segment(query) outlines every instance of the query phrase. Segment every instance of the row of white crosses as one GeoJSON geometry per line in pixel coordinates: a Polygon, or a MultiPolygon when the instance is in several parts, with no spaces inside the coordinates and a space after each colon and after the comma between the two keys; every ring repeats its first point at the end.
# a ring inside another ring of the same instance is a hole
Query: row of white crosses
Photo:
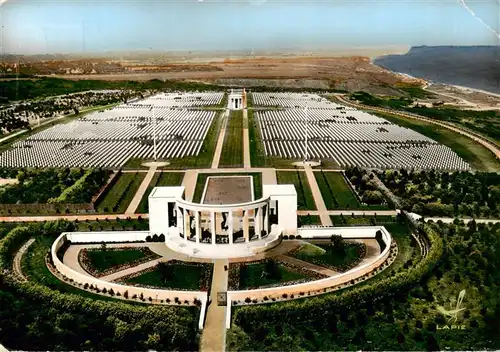
{"type": "MultiPolygon", "coordinates": [[[[120,167],[130,158],[140,158],[167,159],[198,155],[201,150],[203,142],[216,115],[217,111],[179,109],[151,104],[147,105],[142,100],[140,104],[124,104],[114,109],[95,113],[70,123],[57,125],[31,136],[24,141],[15,143],[10,149],[0,154],[0,167],[6,167],[120,167]]],[[[212,101],[218,101],[222,99],[221,93],[212,93],[212,101]]],[[[211,97],[204,92],[206,100],[211,97]]]]}
{"type": "Polygon", "coordinates": [[[332,107],[311,95],[302,95],[295,93],[281,93],[273,98],[269,98],[270,93],[253,93],[252,97],[255,107],[257,99],[261,105],[274,105],[268,102],[274,99],[286,102],[282,110],[263,111],[258,109],[255,113],[263,140],[266,155],[297,159],[331,159],[342,167],[353,166],[384,168],[408,168],[454,170],[469,170],[470,166],[448,147],[439,144],[435,141],[412,130],[395,125],[379,117],[352,109],[346,110],[338,109],[338,104],[332,107]],[[316,105],[313,109],[310,105],[311,101],[316,105]],[[339,115],[338,111],[347,111],[339,115]],[[324,104],[321,108],[318,104],[324,104]]]}

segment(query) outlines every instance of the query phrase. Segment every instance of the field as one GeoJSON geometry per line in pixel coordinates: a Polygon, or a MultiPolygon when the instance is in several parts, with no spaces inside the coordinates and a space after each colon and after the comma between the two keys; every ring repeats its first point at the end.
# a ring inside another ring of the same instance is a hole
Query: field
{"type": "Polygon", "coordinates": [[[200,290],[200,281],[203,269],[202,266],[191,265],[169,264],[167,261],[166,266],[170,268],[171,272],[168,274],[162,273],[162,270],[157,268],[152,271],[144,273],[136,277],[128,279],[127,282],[135,284],[165,288],[195,290],[200,290]]]}
{"type": "Polygon", "coordinates": [[[231,111],[231,112],[226,125],[224,141],[220,157],[219,167],[242,167],[243,165],[243,111],[239,110],[240,111],[231,111]]]}
{"type": "Polygon", "coordinates": [[[304,278],[302,274],[292,271],[280,264],[276,264],[280,273],[278,276],[282,276],[280,278],[276,277],[267,277],[262,273],[265,272],[265,263],[256,263],[247,265],[246,266],[245,274],[240,276],[240,289],[247,289],[255,287],[259,287],[278,283],[298,280],[304,278]]]}
{"type": "Polygon", "coordinates": [[[154,176],[149,185],[136,211],[138,213],[144,214],[148,212],[148,197],[154,187],[169,186],[180,186],[183,180],[184,174],[183,172],[163,172],[159,173],[157,172],[154,176]]]}
{"type": "Polygon", "coordinates": [[[500,171],[500,162],[495,157],[492,152],[469,138],[458,133],[437,125],[414,119],[402,117],[390,114],[374,112],[375,114],[403,127],[410,128],[422,134],[435,140],[440,143],[449,147],[474,168],[480,171],[491,171],[496,172],[500,171]]]}
{"type": "Polygon", "coordinates": [[[262,197],[262,174],[257,172],[253,173],[220,173],[216,174],[202,173],[198,174],[195,190],[193,196],[192,201],[196,203],[200,203],[202,198],[207,178],[210,176],[223,176],[221,175],[230,176],[243,176],[247,175],[253,177],[253,187],[254,199],[258,199],[262,197]]]}
{"type": "Polygon", "coordinates": [[[315,177],[324,200],[326,206],[328,210],[345,209],[360,209],[360,204],[356,197],[340,172],[314,172],[315,177]]]}
{"type": "Polygon", "coordinates": [[[297,194],[297,206],[298,210],[316,210],[316,205],[314,201],[310,187],[306,177],[305,172],[301,171],[277,171],[276,173],[278,184],[294,184],[297,194]]]}
{"type": "Polygon", "coordinates": [[[119,177],[117,181],[107,193],[102,201],[97,206],[97,211],[103,213],[124,213],[139,187],[146,174],[137,172],[135,173],[123,173],[118,176],[119,177]]]}

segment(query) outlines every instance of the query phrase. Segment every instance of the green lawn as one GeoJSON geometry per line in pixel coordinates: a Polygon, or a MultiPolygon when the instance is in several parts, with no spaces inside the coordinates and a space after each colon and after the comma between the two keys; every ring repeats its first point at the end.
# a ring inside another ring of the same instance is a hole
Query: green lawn
{"type": "Polygon", "coordinates": [[[192,201],[196,203],[200,203],[201,202],[207,178],[211,176],[236,176],[234,175],[242,176],[247,175],[252,176],[253,180],[253,185],[254,199],[258,199],[262,197],[262,174],[257,172],[253,173],[248,173],[242,172],[244,173],[220,173],[216,174],[204,173],[199,173],[197,177],[196,187],[194,192],[192,201]]]}
{"type": "Polygon", "coordinates": [[[138,213],[143,214],[148,213],[148,198],[150,194],[154,187],[167,186],[180,186],[183,180],[184,174],[183,172],[164,172],[160,173],[156,172],[154,176],[149,185],[136,211],[138,213]]]}
{"type": "Polygon", "coordinates": [[[87,252],[88,258],[90,262],[90,266],[98,272],[103,272],[113,267],[133,262],[142,259],[146,257],[146,253],[142,251],[137,249],[117,250],[109,250],[88,250],[87,252]]]}
{"type": "Polygon", "coordinates": [[[261,276],[265,267],[265,263],[254,263],[246,265],[247,269],[247,274],[243,277],[240,276],[240,280],[239,289],[245,289],[253,287],[257,287],[270,285],[282,282],[286,282],[298,280],[305,278],[305,276],[299,273],[290,270],[284,266],[278,263],[278,267],[281,273],[281,279],[275,279],[261,276]]]}
{"type": "Polygon", "coordinates": [[[376,224],[384,223],[390,222],[391,223],[396,221],[396,217],[392,216],[383,215],[379,215],[375,217],[373,216],[353,216],[349,214],[342,215],[344,216],[336,215],[331,215],[330,217],[334,226],[357,225],[373,225],[371,221],[372,217],[374,219],[376,224]]]}
{"type": "Polygon", "coordinates": [[[321,220],[319,215],[304,215],[300,216],[297,216],[297,223],[298,227],[305,225],[321,225],[321,220]]]}
{"type": "Polygon", "coordinates": [[[340,172],[327,172],[319,171],[314,173],[315,177],[322,195],[323,199],[328,210],[345,209],[359,209],[361,206],[356,197],[340,172]]]}
{"type": "Polygon", "coordinates": [[[97,206],[97,211],[101,213],[124,213],[139,187],[146,174],[145,172],[138,172],[134,173],[122,173],[116,182],[97,206]]]}
{"type": "Polygon", "coordinates": [[[219,167],[243,167],[243,111],[239,110],[237,111],[231,111],[228,121],[226,125],[224,141],[219,162],[219,167]]]}
{"type": "MultiPolygon", "coordinates": [[[[33,244],[28,249],[22,259],[21,265],[23,274],[27,276],[30,281],[67,294],[75,294],[84,297],[105,301],[117,301],[113,298],[95,294],[72,286],[61,281],[50,272],[45,263],[45,258],[55,238],[44,236],[39,236],[33,244]]],[[[132,304],[141,304],[136,302],[120,301],[122,302],[132,304]]]]}
{"type": "Polygon", "coordinates": [[[173,267],[174,276],[171,280],[163,281],[161,271],[157,269],[150,272],[145,273],[133,278],[128,279],[126,283],[131,283],[149,286],[153,286],[157,287],[179,289],[196,290],[200,290],[200,281],[203,269],[203,266],[176,264],[166,264],[173,267]]]}
{"type": "Polygon", "coordinates": [[[493,153],[478,143],[467,137],[443,127],[423,121],[414,119],[397,116],[390,114],[374,112],[378,115],[390,121],[403,127],[410,128],[426,136],[431,138],[440,143],[449,147],[453,150],[466,161],[475,169],[482,171],[491,171],[496,172],[500,171],[500,163],[495,157],[493,153]]]}
{"type": "Polygon", "coordinates": [[[297,194],[297,200],[298,210],[316,210],[316,205],[313,198],[312,194],[306,175],[304,171],[278,171],[276,172],[278,184],[294,184],[297,194]]]}
{"type": "Polygon", "coordinates": [[[139,219],[132,219],[128,220],[124,219],[115,220],[111,215],[109,221],[103,220],[96,220],[80,221],[76,223],[77,227],[77,231],[84,231],[82,232],[91,231],[145,231],[149,230],[149,220],[147,219],[137,220],[139,219]]]}
{"type": "Polygon", "coordinates": [[[329,253],[328,251],[322,252],[320,249],[326,250],[327,245],[323,244],[317,244],[315,250],[308,244],[301,246],[297,252],[293,253],[293,257],[315,264],[329,267],[335,270],[339,270],[344,267],[348,267],[360,259],[360,247],[356,244],[344,242],[345,253],[341,254],[335,253],[329,253]]]}

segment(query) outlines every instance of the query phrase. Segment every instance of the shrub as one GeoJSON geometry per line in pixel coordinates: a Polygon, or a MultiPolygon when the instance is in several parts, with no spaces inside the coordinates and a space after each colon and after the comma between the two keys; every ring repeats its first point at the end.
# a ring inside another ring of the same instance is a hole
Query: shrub
{"type": "Polygon", "coordinates": [[[252,300],[248,297],[246,297],[245,300],[246,303],[250,303],[251,301],[252,300]]]}

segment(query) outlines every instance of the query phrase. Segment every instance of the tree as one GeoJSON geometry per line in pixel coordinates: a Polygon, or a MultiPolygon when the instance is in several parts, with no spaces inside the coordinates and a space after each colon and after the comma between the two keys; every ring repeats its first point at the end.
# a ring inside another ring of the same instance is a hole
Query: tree
{"type": "Polygon", "coordinates": [[[271,259],[267,259],[264,266],[264,272],[263,274],[267,277],[273,279],[281,279],[282,275],[278,265],[277,262],[271,259]]]}
{"type": "Polygon", "coordinates": [[[327,248],[329,248],[331,252],[340,253],[344,253],[345,249],[345,245],[342,236],[338,235],[332,235],[331,238],[331,243],[329,247],[327,248]]]}

